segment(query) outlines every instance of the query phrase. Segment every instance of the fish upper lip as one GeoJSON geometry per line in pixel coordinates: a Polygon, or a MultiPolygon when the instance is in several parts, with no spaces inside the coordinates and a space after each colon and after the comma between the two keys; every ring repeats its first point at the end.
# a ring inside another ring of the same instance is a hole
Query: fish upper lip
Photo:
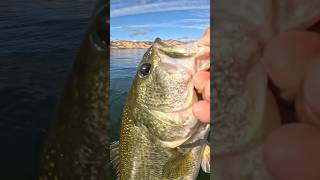
{"type": "Polygon", "coordinates": [[[196,61],[194,57],[198,51],[199,46],[196,42],[188,43],[185,45],[170,46],[163,43],[160,38],[156,38],[156,39],[152,47],[156,52],[160,58],[162,63],[164,63],[172,65],[176,67],[187,72],[192,75],[196,72],[196,61]],[[181,56],[177,57],[173,57],[171,53],[175,54],[175,51],[165,50],[163,49],[165,48],[169,48],[171,47],[175,49],[174,47],[176,47],[177,51],[176,52],[177,54],[181,54],[181,56]]]}

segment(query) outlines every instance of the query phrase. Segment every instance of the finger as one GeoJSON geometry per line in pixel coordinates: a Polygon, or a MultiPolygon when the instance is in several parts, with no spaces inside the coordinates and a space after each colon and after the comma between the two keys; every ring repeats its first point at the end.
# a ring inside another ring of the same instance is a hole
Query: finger
{"type": "Polygon", "coordinates": [[[309,71],[306,75],[304,81],[304,85],[301,91],[299,92],[298,97],[295,104],[297,113],[300,120],[309,123],[319,126],[320,126],[320,93],[319,95],[320,89],[320,58],[318,62],[311,65],[309,71]]]}
{"type": "Polygon", "coordinates": [[[210,102],[210,78],[206,83],[205,87],[204,88],[203,99],[204,99],[210,102]]]}
{"type": "Polygon", "coordinates": [[[206,59],[208,60],[197,60],[196,63],[196,72],[201,71],[206,71],[210,69],[210,59],[206,59]]]}
{"type": "Polygon", "coordinates": [[[264,149],[264,160],[267,168],[272,175],[276,178],[280,180],[320,180],[320,136],[319,129],[309,125],[302,123],[289,124],[291,125],[284,126],[273,132],[267,139],[264,149]]]}
{"type": "Polygon", "coordinates": [[[210,57],[210,46],[202,46],[204,47],[200,47],[199,50],[195,56],[195,58],[199,60],[200,59],[209,59],[210,57]]]}
{"type": "Polygon", "coordinates": [[[195,87],[199,93],[203,93],[201,92],[203,91],[207,81],[210,80],[210,72],[206,71],[200,71],[194,75],[193,79],[193,83],[195,87]]]}
{"type": "Polygon", "coordinates": [[[198,118],[201,122],[208,123],[210,122],[210,103],[207,101],[201,100],[203,101],[200,101],[196,102],[193,106],[193,114],[194,114],[196,118],[198,118]]]}
{"type": "Polygon", "coordinates": [[[195,56],[196,62],[196,71],[203,70],[208,70],[210,67],[210,47],[206,46],[204,46],[200,48],[198,52],[195,56]]]}
{"type": "Polygon", "coordinates": [[[207,46],[210,46],[210,27],[209,27],[202,38],[201,38],[196,42],[200,45],[207,46]]]}
{"type": "Polygon", "coordinates": [[[307,31],[292,31],[283,33],[271,40],[265,47],[263,56],[262,61],[272,81],[276,86],[279,90],[279,95],[292,103],[298,91],[301,86],[303,77],[308,67],[314,60],[315,56],[319,55],[320,49],[320,35],[316,33],[307,31]]]}

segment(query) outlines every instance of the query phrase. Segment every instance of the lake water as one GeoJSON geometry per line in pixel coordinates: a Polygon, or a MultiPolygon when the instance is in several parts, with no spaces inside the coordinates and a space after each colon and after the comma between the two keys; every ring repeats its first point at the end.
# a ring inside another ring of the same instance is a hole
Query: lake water
{"type": "Polygon", "coordinates": [[[143,55],[148,49],[110,49],[110,55],[111,59],[110,60],[110,105],[111,119],[112,125],[111,129],[116,130],[112,132],[113,137],[112,138],[113,140],[118,139],[119,133],[119,123],[122,110],[127,97],[128,91],[131,85],[132,81],[137,69],[137,67],[141,60],[143,55]]]}
{"type": "Polygon", "coordinates": [[[97,0],[11,0],[9,1],[0,1],[0,119],[0,179],[21,180],[32,180],[36,179],[38,156],[43,139],[53,115],[54,107],[62,89],[67,73],[70,69],[76,52],[83,38],[88,24],[88,20],[93,11],[97,0]]]}

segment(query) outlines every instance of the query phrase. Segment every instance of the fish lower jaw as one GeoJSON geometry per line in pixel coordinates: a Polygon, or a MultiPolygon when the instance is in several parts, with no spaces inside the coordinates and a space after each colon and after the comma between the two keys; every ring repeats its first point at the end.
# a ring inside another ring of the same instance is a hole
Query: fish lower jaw
{"type": "Polygon", "coordinates": [[[187,88],[188,89],[183,98],[184,99],[183,102],[180,103],[174,102],[171,104],[165,106],[167,107],[160,107],[162,108],[156,107],[149,107],[149,109],[153,111],[157,111],[169,114],[174,114],[179,113],[185,111],[190,108],[192,108],[193,104],[198,101],[198,96],[196,92],[192,83],[190,81],[189,84],[187,88]]]}
{"type": "Polygon", "coordinates": [[[167,141],[159,140],[160,143],[165,147],[171,148],[175,148],[181,145],[187,141],[191,136],[187,136],[189,137],[186,137],[182,139],[178,139],[174,141],[167,141]]]}
{"type": "Polygon", "coordinates": [[[192,94],[193,95],[188,97],[190,97],[184,107],[180,108],[170,112],[166,112],[166,115],[176,123],[180,125],[184,128],[187,129],[191,129],[195,127],[198,121],[193,114],[193,112],[192,108],[194,103],[197,102],[198,98],[196,93],[193,89],[192,94]]]}

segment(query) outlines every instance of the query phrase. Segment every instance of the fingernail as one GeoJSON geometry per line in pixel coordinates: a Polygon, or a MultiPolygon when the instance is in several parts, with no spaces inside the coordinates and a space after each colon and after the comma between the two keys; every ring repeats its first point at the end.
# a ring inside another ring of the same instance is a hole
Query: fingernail
{"type": "Polygon", "coordinates": [[[201,60],[199,63],[199,70],[208,70],[210,67],[210,59],[206,59],[208,60],[201,60]]]}
{"type": "Polygon", "coordinates": [[[206,84],[204,90],[203,97],[204,99],[209,101],[210,103],[210,79],[206,84]]]}

